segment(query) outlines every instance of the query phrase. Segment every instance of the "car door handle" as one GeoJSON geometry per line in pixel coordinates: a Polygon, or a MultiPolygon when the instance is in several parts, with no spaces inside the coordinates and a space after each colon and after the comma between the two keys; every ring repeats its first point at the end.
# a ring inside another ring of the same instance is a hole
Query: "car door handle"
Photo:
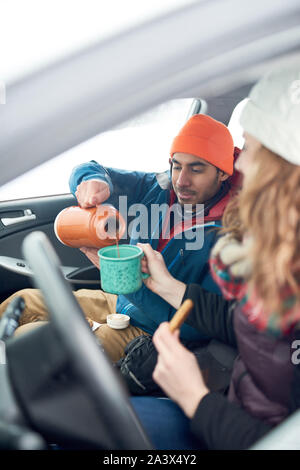
{"type": "Polygon", "coordinates": [[[4,226],[9,226],[15,224],[17,224],[36,219],[36,215],[30,210],[32,209],[25,209],[24,211],[24,215],[18,216],[19,217],[7,218],[2,218],[1,221],[2,222],[4,226]]]}

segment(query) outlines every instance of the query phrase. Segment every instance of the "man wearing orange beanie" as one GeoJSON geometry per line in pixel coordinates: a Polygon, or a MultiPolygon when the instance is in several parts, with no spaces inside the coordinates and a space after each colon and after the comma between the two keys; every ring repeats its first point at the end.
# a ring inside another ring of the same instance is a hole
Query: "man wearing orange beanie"
{"type": "MultiPolygon", "coordinates": [[[[78,204],[84,208],[99,205],[105,201],[119,208],[119,196],[127,196],[127,206],[140,203],[147,209],[149,220],[145,221],[150,233],[141,236],[136,227],[130,232],[130,243],[149,243],[153,249],[161,252],[172,276],[188,284],[195,283],[201,285],[208,294],[212,304],[227,311],[228,305],[221,297],[219,289],[210,276],[207,262],[211,248],[214,244],[217,232],[211,228],[219,225],[222,215],[229,198],[230,178],[233,172],[234,147],[232,138],[226,126],[206,115],[195,115],[188,120],[174,140],[171,147],[170,170],[160,174],[137,172],[105,168],[94,160],[80,165],[74,169],[70,178],[70,189],[77,198],[78,204]],[[188,227],[172,222],[167,238],[163,236],[165,223],[170,221],[170,208],[179,203],[179,209],[188,204],[192,215],[188,227]],[[189,249],[187,242],[191,240],[190,234],[202,233],[203,244],[201,249],[189,249]],[[166,207],[154,229],[151,225],[152,209],[156,207],[166,207]],[[195,216],[197,205],[201,205],[203,223],[201,225],[195,216]]],[[[125,295],[116,295],[97,290],[80,289],[74,293],[87,318],[102,325],[94,331],[112,360],[116,361],[124,355],[125,348],[130,341],[141,335],[152,335],[160,323],[171,319],[175,311],[171,305],[143,285],[139,291],[125,295]],[[120,330],[111,329],[106,323],[106,315],[116,313],[125,313],[130,316],[130,324],[126,329],[120,330]]],[[[26,289],[17,293],[24,297],[26,305],[23,323],[46,319],[47,315],[42,299],[36,289],[26,289]]],[[[181,338],[186,341],[200,341],[208,338],[186,323],[181,327],[181,338]]],[[[99,267],[97,250],[83,248],[83,252],[99,267]]],[[[0,316],[4,310],[11,298],[0,305],[0,316]]]]}
{"type": "Polygon", "coordinates": [[[173,188],[180,204],[192,204],[207,203],[210,199],[216,195],[221,186],[222,182],[227,180],[229,176],[233,174],[233,157],[234,149],[232,137],[225,125],[206,115],[195,115],[189,119],[175,138],[171,147],[171,156],[172,180],[173,188]]]}
{"type": "Polygon", "coordinates": [[[172,156],[178,152],[194,155],[206,161],[220,169],[228,175],[232,175],[233,171],[233,139],[227,127],[222,123],[206,115],[199,114],[191,117],[183,127],[173,141],[170,152],[172,156]]]}

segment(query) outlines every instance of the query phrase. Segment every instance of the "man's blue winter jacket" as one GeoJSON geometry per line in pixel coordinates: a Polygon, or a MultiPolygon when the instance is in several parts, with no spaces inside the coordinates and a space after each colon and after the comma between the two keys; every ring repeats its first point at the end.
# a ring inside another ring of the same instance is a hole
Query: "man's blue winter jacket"
{"type": "MultiPolygon", "coordinates": [[[[104,167],[93,161],[89,161],[74,168],[70,178],[70,190],[74,195],[77,187],[84,180],[99,179],[109,183],[111,197],[106,202],[119,208],[119,196],[127,196],[127,204],[128,208],[133,204],[141,203],[147,207],[149,216],[148,226],[152,231],[147,238],[141,239],[138,235],[139,230],[132,230],[130,243],[134,244],[138,242],[149,243],[156,250],[159,240],[159,236],[164,219],[164,213],[160,218],[160,222],[157,227],[151,227],[150,219],[151,205],[169,204],[171,187],[170,175],[168,171],[160,174],[128,171],[104,167]]],[[[196,283],[201,285],[206,290],[220,294],[219,289],[210,276],[208,265],[208,258],[217,233],[213,226],[220,226],[220,220],[209,222],[193,230],[204,230],[204,240],[203,247],[198,250],[186,250],[186,242],[191,243],[191,238],[186,239],[183,233],[181,238],[172,237],[161,252],[170,273],[177,279],[187,284],[196,283]]],[[[120,313],[125,313],[131,317],[131,324],[140,328],[149,334],[153,334],[161,322],[170,320],[176,310],[166,302],[143,285],[140,290],[132,294],[118,296],[116,311],[120,313]]],[[[193,341],[205,338],[200,332],[185,323],[181,329],[181,338],[193,341]]],[[[122,213],[126,219],[127,214],[122,213]]]]}

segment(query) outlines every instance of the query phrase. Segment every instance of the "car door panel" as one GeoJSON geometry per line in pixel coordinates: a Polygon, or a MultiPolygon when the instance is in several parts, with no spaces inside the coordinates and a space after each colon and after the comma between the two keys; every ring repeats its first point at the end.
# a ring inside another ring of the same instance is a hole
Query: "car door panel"
{"type": "Polygon", "coordinates": [[[39,230],[44,232],[50,240],[59,257],[65,276],[71,283],[74,289],[82,287],[95,288],[99,287],[99,272],[97,268],[92,265],[83,253],[78,249],[68,247],[59,242],[55,235],[54,228],[54,221],[56,216],[63,208],[76,204],[76,200],[72,194],[42,197],[2,202],[0,204],[0,274],[2,282],[0,288],[0,299],[1,301],[14,292],[23,288],[32,287],[32,275],[30,267],[26,263],[23,258],[22,251],[22,244],[23,240],[28,234],[34,230],[39,230]]]}

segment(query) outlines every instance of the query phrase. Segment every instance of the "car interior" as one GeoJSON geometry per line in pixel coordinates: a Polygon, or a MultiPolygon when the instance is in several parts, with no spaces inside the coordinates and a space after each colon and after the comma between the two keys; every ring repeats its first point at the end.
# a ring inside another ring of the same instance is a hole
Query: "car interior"
{"type": "MultiPolygon", "coordinates": [[[[57,239],[54,229],[54,222],[58,213],[68,206],[78,205],[76,199],[72,194],[59,195],[30,198],[0,202],[0,271],[3,281],[0,287],[0,303],[13,293],[24,288],[31,286],[33,273],[22,253],[22,241],[33,231],[43,231],[50,240],[61,261],[62,268],[65,277],[74,290],[84,288],[97,289],[99,285],[99,270],[77,249],[64,245],[57,239]]],[[[247,96],[251,84],[228,94],[207,101],[195,97],[186,116],[186,120],[194,114],[209,112],[210,115],[221,122],[229,123],[233,109],[247,96]]],[[[166,156],[164,169],[168,169],[168,156],[166,156]]],[[[127,243],[129,238],[122,238],[119,243],[127,243]]],[[[130,223],[131,217],[128,215],[128,226],[130,223]]]]}
{"type": "MultiPolygon", "coordinates": [[[[297,1],[284,5],[278,1],[251,2],[252,6],[242,7],[241,2],[230,0],[230,7],[239,11],[231,19],[224,15],[229,5],[224,2],[197,2],[139,25],[121,34],[88,47],[8,85],[7,90],[7,104],[0,106],[0,146],[1,184],[97,134],[105,131],[160,103],[176,98],[194,98],[186,119],[194,114],[205,113],[228,125],[234,109],[248,94],[255,81],[272,66],[284,66],[300,58],[300,8],[297,1]],[[191,25],[185,38],[175,38],[173,33],[187,24],[191,25]],[[123,59],[130,49],[130,68],[123,59]],[[209,24],[215,20],[216,26],[209,35],[209,24]],[[91,74],[89,87],[82,86],[91,74]],[[9,160],[16,163],[7,168],[9,160]]],[[[71,291],[83,288],[98,289],[100,285],[99,271],[80,250],[63,245],[55,236],[54,221],[60,210],[77,203],[72,193],[50,196],[26,198],[0,202],[0,302],[19,290],[35,286],[41,290],[50,314],[50,322],[28,333],[0,342],[0,449],[83,449],[149,450],[154,449],[130,404],[128,391],[87,324],[71,291]],[[73,324],[71,337],[68,330],[68,323],[73,324]]],[[[300,414],[296,413],[254,447],[255,449],[300,448],[299,432],[300,414]]]]}

